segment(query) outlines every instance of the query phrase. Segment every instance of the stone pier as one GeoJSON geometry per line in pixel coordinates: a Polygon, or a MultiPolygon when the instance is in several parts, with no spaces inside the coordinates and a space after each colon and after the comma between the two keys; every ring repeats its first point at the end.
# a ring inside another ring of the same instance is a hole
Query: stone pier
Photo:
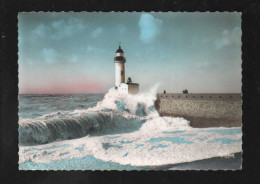
{"type": "Polygon", "coordinates": [[[190,121],[190,125],[193,127],[200,127],[198,128],[207,127],[240,127],[242,124],[242,103],[241,94],[237,93],[200,93],[187,94],[177,93],[168,93],[164,94],[157,94],[157,99],[155,103],[155,106],[161,116],[167,116],[182,117],[190,121]]]}

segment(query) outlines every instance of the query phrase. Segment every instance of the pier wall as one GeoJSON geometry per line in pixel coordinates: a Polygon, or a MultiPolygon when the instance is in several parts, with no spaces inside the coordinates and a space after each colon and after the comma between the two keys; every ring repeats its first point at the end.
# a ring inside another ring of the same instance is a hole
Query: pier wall
{"type": "Polygon", "coordinates": [[[155,103],[155,106],[161,116],[167,116],[182,117],[190,121],[190,125],[193,127],[238,127],[242,125],[242,103],[241,94],[235,93],[230,94],[226,93],[218,94],[214,93],[200,93],[202,94],[195,93],[191,94],[173,93],[167,93],[165,94],[157,94],[157,99],[155,103]]]}

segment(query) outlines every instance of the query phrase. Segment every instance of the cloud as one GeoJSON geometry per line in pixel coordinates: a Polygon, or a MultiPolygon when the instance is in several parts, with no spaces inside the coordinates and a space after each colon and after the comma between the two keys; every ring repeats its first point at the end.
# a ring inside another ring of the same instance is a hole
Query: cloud
{"type": "Polygon", "coordinates": [[[42,38],[46,36],[44,35],[47,35],[49,31],[48,27],[43,24],[39,24],[32,32],[32,34],[33,36],[42,37],[42,38]]]}
{"type": "Polygon", "coordinates": [[[230,40],[228,39],[230,38],[223,38],[219,40],[216,40],[215,45],[217,50],[218,50],[222,48],[231,44],[230,40]]]}
{"type": "Polygon", "coordinates": [[[104,50],[94,47],[89,45],[88,47],[87,45],[87,49],[86,49],[88,53],[100,54],[104,52],[104,50]]]}
{"type": "Polygon", "coordinates": [[[210,38],[204,38],[200,41],[203,43],[209,43],[211,41],[210,38]]]}
{"type": "Polygon", "coordinates": [[[49,64],[53,64],[61,61],[64,63],[68,63],[73,64],[79,62],[79,58],[78,56],[74,54],[64,55],[59,54],[55,49],[51,48],[43,48],[41,52],[41,57],[42,55],[43,61],[44,61],[49,64]]]}
{"type": "Polygon", "coordinates": [[[75,55],[73,55],[71,56],[69,61],[72,63],[77,63],[78,61],[78,57],[75,55]]]}
{"type": "Polygon", "coordinates": [[[140,29],[140,38],[144,43],[149,44],[147,43],[152,43],[155,39],[160,33],[161,31],[161,27],[163,23],[163,21],[159,19],[153,17],[152,15],[148,14],[142,14],[140,17],[138,24],[140,29]]]}
{"type": "Polygon", "coordinates": [[[48,64],[52,64],[56,62],[58,55],[58,54],[54,49],[50,48],[44,48],[42,51],[42,56],[45,62],[50,63],[48,64]]]}
{"type": "Polygon", "coordinates": [[[126,27],[125,26],[121,24],[121,26],[120,24],[117,28],[119,32],[119,34],[121,34],[125,33],[126,29],[126,27]]]}
{"type": "Polygon", "coordinates": [[[32,31],[32,35],[36,37],[37,38],[42,38],[46,39],[47,38],[56,39],[60,39],[70,37],[75,34],[79,33],[81,31],[86,28],[86,24],[79,20],[74,18],[72,19],[71,17],[71,19],[55,21],[51,22],[48,24],[40,24],[33,30],[32,31]]]}
{"type": "Polygon", "coordinates": [[[232,31],[227,30],[223,30],[221,37],[222,38],[215,41],[215,46],[217,50],[218,50],[231,45],[240,45],[241,43],[241,29],[238,27],[236,27],[231,30],[232,31]]]}
{"type": "Polygon", "coordinates": [[[95,29],[91,34],[92,37],[95,38],[99,36],[103,31],[103,28],[101,27],[99,27],[95,29]]]}
{"type": "Polygon", "coordinates": [[[96,51],[96,48],[91,46],[87,46],[87,52],[92,52],[96,51]]]}

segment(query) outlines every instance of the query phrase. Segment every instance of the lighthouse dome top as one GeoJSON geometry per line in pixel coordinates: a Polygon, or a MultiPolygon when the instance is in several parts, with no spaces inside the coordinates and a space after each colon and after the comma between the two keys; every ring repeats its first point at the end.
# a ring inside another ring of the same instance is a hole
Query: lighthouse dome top
{"type": "Polygon", "coordinates": [[[124,52],[121,48],[121,47],[120,45],[116,52],[117,53],[124,53],[124,52]]]}

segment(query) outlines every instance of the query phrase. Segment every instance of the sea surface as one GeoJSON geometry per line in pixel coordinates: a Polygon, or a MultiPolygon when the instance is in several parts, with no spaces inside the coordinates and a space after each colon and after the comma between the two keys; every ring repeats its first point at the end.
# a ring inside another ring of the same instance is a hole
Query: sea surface
{"type": "Polygon", "coordinates": [[[33,119],[38,118],[44,115],[49,114],[54,112],[73,111],[77,109],[87,109],[87,108],[96,106],[97,102],[101,101],[103,99],[104,95],[105,94],[67,94],[49,95],[43,94],[45,95],[20,95],[18,96],[19,104],[19,117],[22,118],[28,118],[33,119]]]}
{"type": "Polygon", "coordinates": [[[142,93],[135,95],[119,94],[114,89],[110,89],[106,94],[75,94],[53,95],[19,95],[19,170],[152,170],[158,168],[165,168],[164,166],[191,162],[218,157],[229,158],[242,151],[241,142],[242,133],[240,128],[193,128],[189,126],[189,122],[181,117],[160,117],[154,106],[154,102],[156,99],[156,87],[146,93],[142,93]]]}

